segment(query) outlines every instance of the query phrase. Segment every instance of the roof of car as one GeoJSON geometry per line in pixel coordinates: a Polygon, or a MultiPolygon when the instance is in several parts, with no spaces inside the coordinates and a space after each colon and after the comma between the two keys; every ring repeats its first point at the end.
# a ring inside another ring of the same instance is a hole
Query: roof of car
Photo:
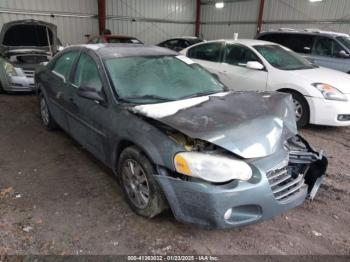
{"type": "Polygon", "coordinates": [[[219,42],[233,43],[245,45],[247,46],[262,45],[272,44],[277,45],[276,43],[273,43],[265,41],[260,40],[248,39],[238,39],[236,40],[232,39],[221,39],[217,40],[213,40],[200,43],[197,45],[203,44],[219,42]]]}
{"type": "Polygon", "coordinates": [[[136,44],[89,44],[87,45],[79,45],[73,46],[66,48],[67,50],[77,48],[84,48],[92,50],[99,56],[102,58],[124,57],[143,56],[165,56],[169,55],[171,56],[180,55],[177,52],[164,48],[156,46],[151,46],[136,44]]]}
{"type": "Polygon", "coordinates": [[[344,36],[349,37],[349,35],[348,34],[330,31],[325,31],[318,29],[313,29],[297,30],[285,28],[280,28],[282,29],[275,30],[265,31],[260,34],[260,35],[271,34],[279,33],[282,34],[298,34],[313,35],[317,35],[332,36],[330,37],[337,36],[344,36]]]}

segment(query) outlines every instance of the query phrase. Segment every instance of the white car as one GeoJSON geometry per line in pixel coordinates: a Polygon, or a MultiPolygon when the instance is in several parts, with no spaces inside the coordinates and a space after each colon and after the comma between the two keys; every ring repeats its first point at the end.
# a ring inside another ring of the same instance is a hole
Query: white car
{"type": "Polygon", "coordinates": [[[265,91],[279,91],[289,93],[293,96],[298,126],[303,127],[309,123],[318,125],[337,126],[350,126],[350,75],[330,69],[315,66],[301,56],[286,48],[277,44],[258,40],[215,40],[197,44],[181,51],[180,52],[218,76],[222,82],[232,90],[265,91]]]}

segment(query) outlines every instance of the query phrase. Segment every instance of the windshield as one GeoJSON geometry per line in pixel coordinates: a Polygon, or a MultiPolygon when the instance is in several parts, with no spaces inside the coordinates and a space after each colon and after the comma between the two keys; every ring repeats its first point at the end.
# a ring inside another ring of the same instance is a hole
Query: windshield
{"type": "Polygon", "coordinates": [[[299,55],[287,49],[277,45],[261,45],[253,47],[274,67],[281,70],[294,70],[309,69],[316,68],[311,63],[299,55]]]}
{"type": "Polygon", "coordinates": [[[207,71],[197,64],[192,63],[184,57],[164,56],[159,57],[145,57],[115,58],[109,59],[105,62],[112,82],[117,93],[120,99],[136,103],[155,103],[175,100],[221,92],[225,90],[224,86],[213,76],[207,71]]]}
{"type": "Polygon", "coordinates": [[[340,41],[344,46],[350,50],[350,37],[342,36],[337,37],[335,38],[340,41]]]}

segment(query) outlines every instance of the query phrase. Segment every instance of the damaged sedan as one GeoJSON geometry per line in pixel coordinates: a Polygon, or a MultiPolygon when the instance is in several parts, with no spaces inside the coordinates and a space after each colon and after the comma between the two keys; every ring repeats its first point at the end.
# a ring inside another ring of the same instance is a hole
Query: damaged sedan
{"type": "Polygon", "coordinates": [[[36,20],[19,20],[17,21],[12,21],[3,25],[0,35],[0,92],[34,92],[34,73],[39,64],[48,62],[57,51],[59,41],[57,37],[57,27],[53,24],[36,20]]]}
{"type": "Polygon", "coordinates": [[[136,214],[150,218],[170,207],[177,220],[198,225],[207,228],[227,228],[247,225],[267,219],[302,204],[305,200],[314,198],[325,176],[328,160],[320,153],[313,150],[310,146],[297,132],[293,102],[290,95],[279,93],[231,92],[214,76],[193,61],[172,51],[158,47],[151,47],[136,45],[103,45],[71,46],[58,54],[49,64],[38,71],[35,77],[39,95],[40,112],[43,124],[47,129],[52,130],[59,126],[113,171],[120,181],[126,200],[136,214]]]}

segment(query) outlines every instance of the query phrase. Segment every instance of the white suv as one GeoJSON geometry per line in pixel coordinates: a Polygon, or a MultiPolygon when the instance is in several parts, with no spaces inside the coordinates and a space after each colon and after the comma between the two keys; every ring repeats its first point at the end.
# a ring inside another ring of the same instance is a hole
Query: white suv
{"type": "Polygon", "coordinates": [[[350,76],[344,73],[330,69],[319,67],[312,64],[301,56],[282,46],[268,42],[256,40],[215,40],[195,45],[180,52],[187,56],[213,73],[215,73],[226,86],[233,90],[266,91],[279,91],[289,93],[293,96],[298,126],[302,127],[310,123],[312,124],[334,126],[350,126],[350,76]]]}

